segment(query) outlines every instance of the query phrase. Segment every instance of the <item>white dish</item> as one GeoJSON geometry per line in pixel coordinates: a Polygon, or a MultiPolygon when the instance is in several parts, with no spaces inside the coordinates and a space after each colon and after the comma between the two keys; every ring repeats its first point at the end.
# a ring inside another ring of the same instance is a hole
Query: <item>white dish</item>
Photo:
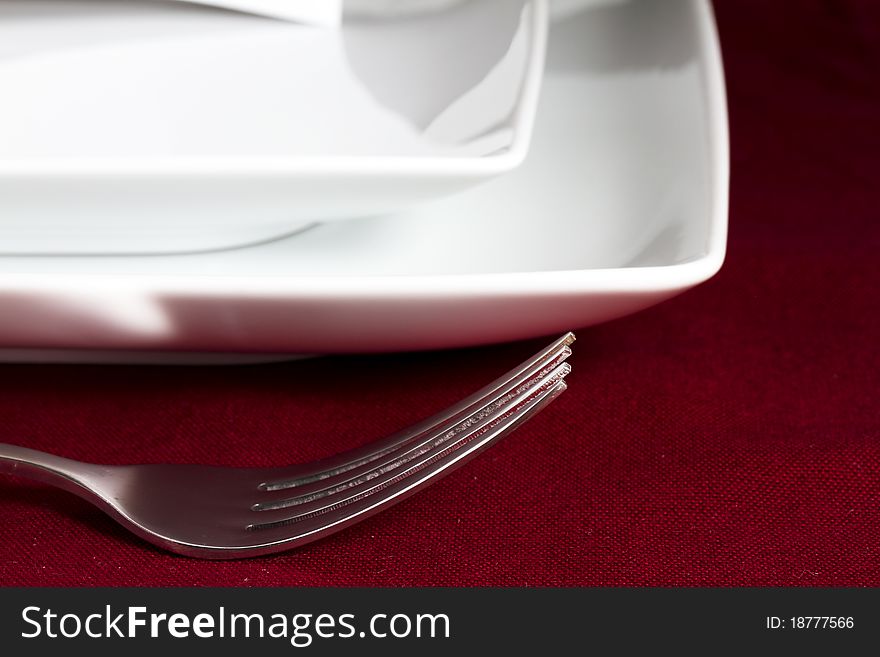
{"type": "Polygon", "coordinates": [[[350,17],[339,30],[303,25],[194,4],[156,0],[0,0],[0,253],[168,253],[223,248],[278,238],[314,222],[391,212],[462,189],[519,166],[528,149],[543,66],[547,24],[546,0],[475,0],[404,18],[350,17]]]}
{"type": "Polygon", "coordinates": [[[155,360],[174,352],[201,352],[206,359],[226,358],[209,352],[264,354],[390,351],[475,345],[563,332],[625,315],[668,298],[713,276],[724,259],[727,221],[728,151],[725,95],[720,55],[709,4],[701,0],[671,0],[590,6],[552,27],[546,77],[531,156],[520,170],[478,188],[406,214],[322,225],[298,236],[250,248],[198,255],[127,257],[0,257],[0,345],[6,360],[155,360]]]}

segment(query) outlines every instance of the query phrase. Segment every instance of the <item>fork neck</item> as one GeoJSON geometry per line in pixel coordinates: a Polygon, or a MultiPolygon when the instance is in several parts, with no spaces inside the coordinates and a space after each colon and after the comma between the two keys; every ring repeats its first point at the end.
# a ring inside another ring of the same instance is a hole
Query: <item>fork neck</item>
{"type": "Polygon", "coordinates": [[[20,446],[0,443],[0,474],[8,474],[42,482],[82,495],[84,489],[93,490],[98,482],[109,473],[107,467],[80,462],[20,446]]]}

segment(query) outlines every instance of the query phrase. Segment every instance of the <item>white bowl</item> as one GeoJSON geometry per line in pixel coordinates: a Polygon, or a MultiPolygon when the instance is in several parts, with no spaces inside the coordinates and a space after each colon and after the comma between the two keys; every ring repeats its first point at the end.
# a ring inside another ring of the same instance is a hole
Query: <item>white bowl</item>
{"type": "Polygon", "coordinates": [[[4,0],[0,12],[0,253],[127,253],[208,250],[269,240],[318,221],[387,213],[457,191],[518,166],[527,152],[542,73],[547,24],[546,0],[471,0],[424,14],[393,18],[349,18],[340,30],[305,26],[197,5],[153,0],[4,0]]]}

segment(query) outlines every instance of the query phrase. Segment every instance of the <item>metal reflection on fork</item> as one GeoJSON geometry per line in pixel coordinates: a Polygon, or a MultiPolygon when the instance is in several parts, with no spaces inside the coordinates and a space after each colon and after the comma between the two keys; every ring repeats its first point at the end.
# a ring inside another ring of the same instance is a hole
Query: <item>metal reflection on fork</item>
{"type": "Polygon", "coordinates": [[[257,556],[294,548],[336,532],[402,500],[454,470],[522,424],[565,390],[564,379],[571,369],[567,362],[575,335],[567,333],[544,350],[469,397],[418,424],[365,447],[332,458],[290,467],[248,469],[189,465],[155,465],[105,466],[79,462],[14,445],[0,444],[0,471],[42,481],[76,494],[93,503],[137,535],[167,550],[190,556],[217,559],[257,556]]]}

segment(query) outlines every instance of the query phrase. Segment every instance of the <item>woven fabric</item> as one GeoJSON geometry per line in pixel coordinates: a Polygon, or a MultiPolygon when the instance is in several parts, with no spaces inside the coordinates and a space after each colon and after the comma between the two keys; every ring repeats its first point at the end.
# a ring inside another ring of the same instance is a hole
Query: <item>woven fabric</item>
{"type": "MultiPolygon", "coordinates": [[[[0,583],[7,585],[491,585],[514,586],[657,585],[880,585],[880,423],[878,419],[878,253],[880,249],[879,134],[880,3],[865,1],[778,3],[726,0],[716,4],[728,78],[732,136],[731,229],[727,264],[715,279],[681,297],[627,319],[580,331],[570,390],[526,427],[438,484],[370,521],[298,551],[252,560],[207,563],[166,554],[136,539],[79,498],[38,485],[0,477],[0,583]]],[[[393,356],[343,357],[271,365],[224,368],[0,366],[0,439],[97,462],[195,462],[257,466],[313,459],[376,439],[464,396],[543,345],[544,340],[475,350],[393,356]]]]}

